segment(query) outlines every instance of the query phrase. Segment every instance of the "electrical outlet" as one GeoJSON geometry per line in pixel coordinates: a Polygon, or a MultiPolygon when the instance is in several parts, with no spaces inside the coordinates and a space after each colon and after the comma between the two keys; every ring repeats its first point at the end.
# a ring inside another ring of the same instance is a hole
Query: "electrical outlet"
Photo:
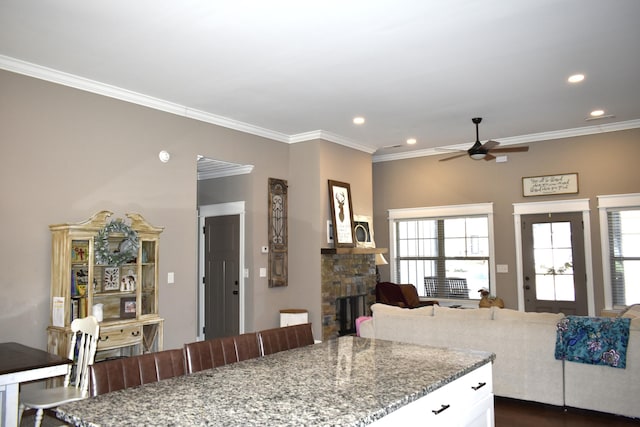
{"type": "Polygon", "coordinates": [[[269,251],[269,250],[268,246],[262,246],[261,248],[261,252],[264,254],[268,253],[269,251]]]}

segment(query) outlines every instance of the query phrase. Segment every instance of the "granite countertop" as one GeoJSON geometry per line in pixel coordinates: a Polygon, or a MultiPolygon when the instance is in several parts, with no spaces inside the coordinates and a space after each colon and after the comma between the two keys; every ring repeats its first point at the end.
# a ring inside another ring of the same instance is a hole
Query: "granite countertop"
{"type": "Polygon", "coordinates": [[[295,349],[133,388],[114,392],[60,406],[57,410],[57,416],[69,423],[81,426],[163,425],[186,426],[212,425],[227,426],[364,426],[495,359],[493,354],[479,351],[456,350],[361,338],[349,336],[310,346],[295,349]]]}

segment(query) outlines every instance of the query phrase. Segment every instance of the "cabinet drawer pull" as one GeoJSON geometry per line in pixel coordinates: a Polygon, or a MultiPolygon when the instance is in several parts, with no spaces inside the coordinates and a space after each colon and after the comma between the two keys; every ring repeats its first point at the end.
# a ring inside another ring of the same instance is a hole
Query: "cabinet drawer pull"
{"type": "Polygon", "coordinates": [[[136,337],[140,335],[140,331],[138,330],[134,331],[132,331],[131,334],[132,336],[136,337]]]}
{"type": "Polygon", "coordinates": [[[108,334],[107,336],[101,337],[103,336],[99,337],[99,341],[107,341],[109,338],[108,334]]]}
{"type": "Polygon", "coordinates": [[[432,410],[432,412],[436,415],[440,414],[441,413],[450,407],[450,405],[441,405],[441,408],[437,410],[432,410]]]}
{"type": "Polygon", "coordinates": [[[486,382],[481,382],[476,386],[472,386],[471,388],[475,391],[476,391],[485,386],[486,384],[486,382]]]}

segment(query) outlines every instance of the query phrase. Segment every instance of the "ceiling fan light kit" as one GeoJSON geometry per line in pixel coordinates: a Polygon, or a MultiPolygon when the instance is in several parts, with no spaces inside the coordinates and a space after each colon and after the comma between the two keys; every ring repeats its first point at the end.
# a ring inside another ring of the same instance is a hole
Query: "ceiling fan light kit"
{"type": "MultiPolygon", "coordinates": [[[[479,141],[479,133],[478,126],[481,122],[483,118],[478,117],[472,118],[472,122],[476,125],[476,140],[473,146],[466,151],[470,158],[474,160],[481,160],[483,159],[487,161],[495,159],[497,158],[490,152],[524,152],[529,150],[527,146],[516,147],[496,148],[499,144],[497,141],[489,140],[483,144],[479,141]]],[[[464,153],[441,159],[439,161],[445,161],[464,156],[464,153]]]]}

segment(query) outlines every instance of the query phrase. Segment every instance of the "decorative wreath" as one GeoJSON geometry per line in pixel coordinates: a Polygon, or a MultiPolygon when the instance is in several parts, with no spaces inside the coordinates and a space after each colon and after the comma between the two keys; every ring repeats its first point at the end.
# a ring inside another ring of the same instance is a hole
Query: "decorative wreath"
{"type": "Polygon", "coordinates": [[[116,220],[111,222],[98,232],[94,243],[94,247],[96,259],[96,263],[102,265],[120,266],[137,257],[139,245],[137,232],[120,220],[116,220]],[[113,252],[109,251],[109,235],[112,233],[123,233],[125,237],[119,246],[118,250],[113,252]]]}

